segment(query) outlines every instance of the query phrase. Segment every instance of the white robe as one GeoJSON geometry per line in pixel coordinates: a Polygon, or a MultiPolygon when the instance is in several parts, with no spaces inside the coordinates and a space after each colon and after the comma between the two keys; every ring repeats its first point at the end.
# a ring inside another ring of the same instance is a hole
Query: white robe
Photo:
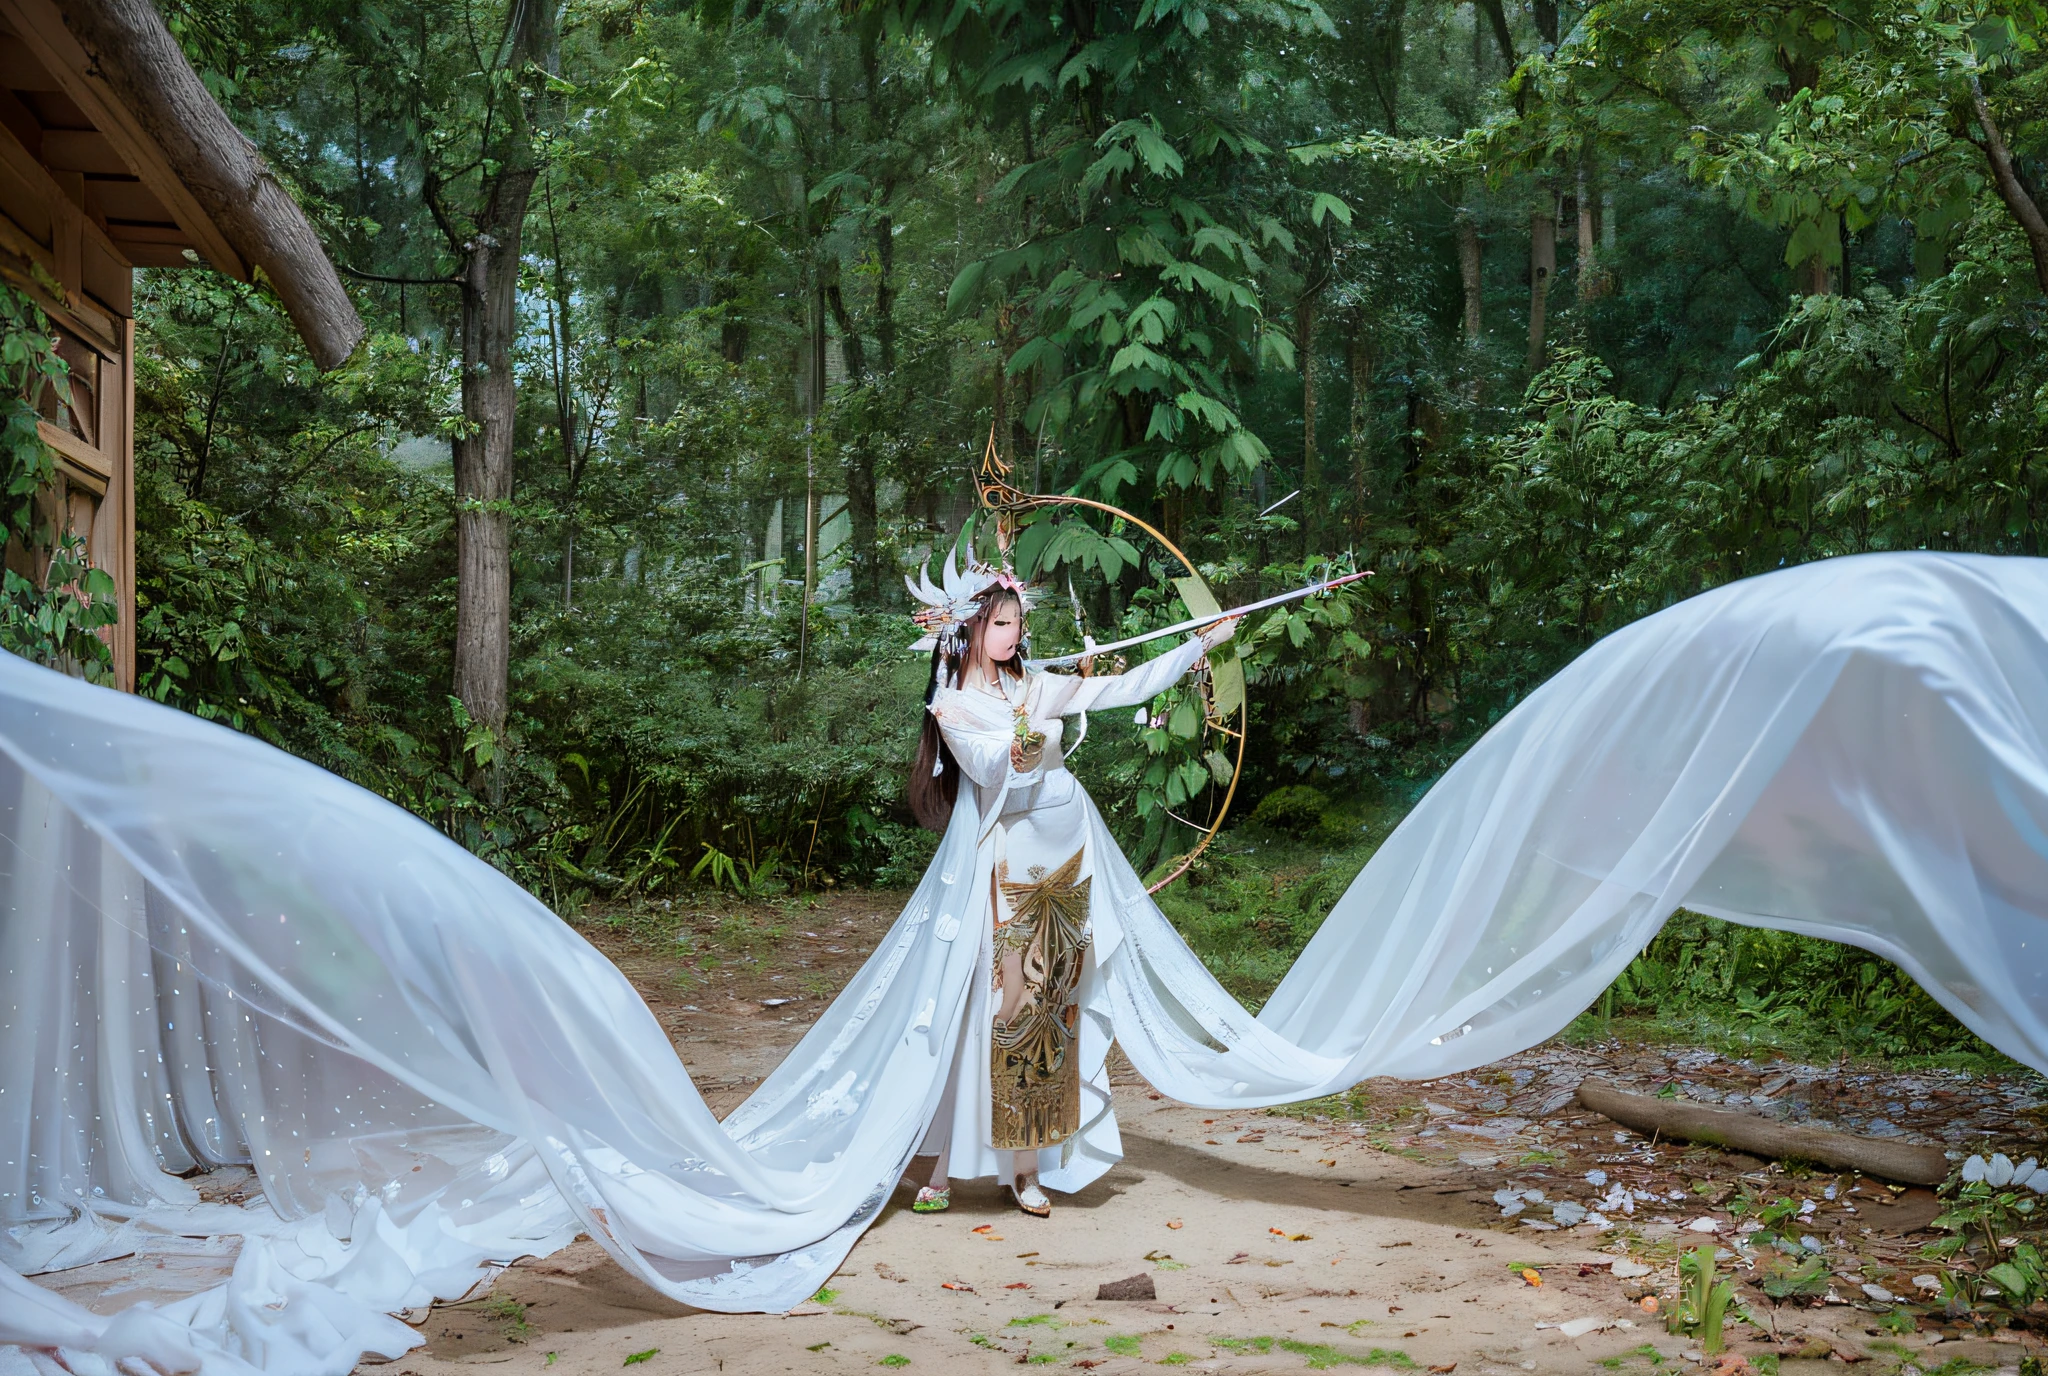
{"type": "Polygon", "coordinates": [[[942,1155],[949,1178],[1010,1177],[1035,1170],[1048,1188],[1075,1192],[1100,1176],[1122,1157],[1105,1060],[1117,1030],[1100,963],[1120,940],[1114,887],[1092,884],[1101,847],[1116,848],[1090,798],[1066,764],[1065,720],[1080,719],[1090,710],[1128,708],[1147,703],[1182,677],[1203,654],[1200,639],[1191,640],[1122,674],[1085,677],[1034,673],[1002,683],[1002,696],[980,689],[940,688],[929,705],[951,754],[971,785],[959,788],[955,809],[971,809],[978,827],[975,874],[990,873],[1006,862],[1012,875],[1024,875],[1034,866],[1052,871],[1078,851],[1084,855],[1080,876],[1091,881],[1090,940],[1080,986],[1081,1019],[1078,1048],[1084,1120],[1079,1130],[1059,1146],[1014,1153],[991,1145],[990,1030],[993,1018],[993,887],[984,881],[969,892],[962,922],[981,942],[947,1084],[919,1155],[942,1155]],[[1037,766],[1025,774],[1011,768],[1016,715],[1020,707],[1046,739],[1037,766]]]}
{"type": "MultiPolygon", "coordinates": [[[[462,1293],[484,1261],[543,1251],[583,1229],[652,1288],[707,1309],[783,1310],[827,1280],[883,1205],[934,1119],[985,971],[978,926],[990,876],[980,789],[957,807],[932,865],[880,946],[781,1066],[723,1123],[708,1111],[656,1020],[621,973],[534,898],[419,819],[253,737],[0,656],[0,1376],[30,1369],[17,1343],[99,1376],[130,1355],[169,1371],[343,1376],[366,1350],[392,1355],[418,1339],[385,1312],[462,1293]],[[108,1320],[20,1278],[186,1236],[239,1236],[233,1275],[188,1300],[108,1320]],[[251,1209],[201,1204],[179,1171],[229,1160],[253,1165],[264,1193],[251,1209]]],[[[1255,1019],[1228,996],[1177,936],[1076,788],[1092,869],[1091,1059],[1113,1031],[1138,1072],[1166,1096],[1239,1110],[1329,1094],[1376,1074],[1427,1078],[1482,1064],[1551,1036],[1599,994],[1679,906],[1860,945],[1898,962],[1966,1025],[2013,1058],[2048,1071],[2048,562],[1918,553],[1825,560],[1707,592],[1607,637],[1525,699],[1459,761],[1382,844],[1255,1019]]],[[[1084,1131],[1066,1181],[1100,1167],[1084,1131]]]]}

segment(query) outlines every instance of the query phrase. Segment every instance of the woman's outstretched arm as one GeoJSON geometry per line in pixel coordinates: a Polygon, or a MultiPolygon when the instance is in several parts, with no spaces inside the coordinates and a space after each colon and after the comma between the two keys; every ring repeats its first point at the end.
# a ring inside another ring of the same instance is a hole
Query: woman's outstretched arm
{"type": "Polygon", "coordinates": [[[1207,650],[1230,635],[1236,624],[1234,620],[1215,624],[1199,636],[1192,636],[1175,648],[1124,673],[1083,678],[1079,676],[1048,676],[1042,705],[1037,714],[1044,719],[1092,710],[1134,706],[1146,703],[1179,680],[1207,650]]]}

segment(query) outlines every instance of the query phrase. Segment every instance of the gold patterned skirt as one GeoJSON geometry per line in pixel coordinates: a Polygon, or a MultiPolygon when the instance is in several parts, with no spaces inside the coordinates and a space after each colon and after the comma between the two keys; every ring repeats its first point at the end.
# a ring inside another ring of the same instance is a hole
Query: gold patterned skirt
{"type": "Polygon", "coordinates": [[[1027,882],[1011,882],[1006,864],[999,867],[993,881],[1002,901],[997,902],[991,996],[996,1008],[991,1021],[990,1068],[992,1147],[1016,1151],[1060,1144],[1081,1127],[1080,1072],[1078,1048],[1079,990],[1090,934],[1088,922],[1091,879],[1080,877],[1085,847],[1047,874],[1044,866],[1031,866],[1027,882]],[[1002,1017],[1006,978],[1022,981],[1009,1017],[1002,1017]]]}

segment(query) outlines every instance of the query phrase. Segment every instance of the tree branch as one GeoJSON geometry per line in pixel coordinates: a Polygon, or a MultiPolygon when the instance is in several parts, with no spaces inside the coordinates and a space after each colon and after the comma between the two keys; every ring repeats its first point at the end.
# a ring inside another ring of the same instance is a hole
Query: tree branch
{"type": "Polygon", "coordinates": [[[338,265],[340,271],[351,278],[363,281],[405,286],[446,285],[460,285],[461,279],[452,275],[428,278],[418,278],[394,276],[365,272],[344,264],[338,265]]]}
{"type": "Polygon", "coordinates": [[[1984,136],[1981,146],[1989,163],[1998,194],[2019,225],[2028,242],[2038,282],[2044,291],[2048,291],[2048,219],[2025,186],[1990,108],[1978,76],[1974,73],[1969,77],[1974,113],[1984,136]]]}

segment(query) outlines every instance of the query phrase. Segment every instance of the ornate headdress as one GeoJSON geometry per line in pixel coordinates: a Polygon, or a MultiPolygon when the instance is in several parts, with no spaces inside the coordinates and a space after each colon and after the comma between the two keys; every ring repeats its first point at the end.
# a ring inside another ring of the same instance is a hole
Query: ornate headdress
{"type": "Polygon", "coordinates": [[[1031,588],[1006,569],[987,566],[970,557],[964,568],[958,565],[955,550],[949,550],[938,585],[930,580],[928,559],[915,580],[906,575],[906,586],[920,606],[911,616],[924,635],[909,648],[923,652],[938,648],[947,638],[960,639],[964,623],[982,610],[986,596],[997,587],[1013,591],[1028,611],[1031,588]]]}

